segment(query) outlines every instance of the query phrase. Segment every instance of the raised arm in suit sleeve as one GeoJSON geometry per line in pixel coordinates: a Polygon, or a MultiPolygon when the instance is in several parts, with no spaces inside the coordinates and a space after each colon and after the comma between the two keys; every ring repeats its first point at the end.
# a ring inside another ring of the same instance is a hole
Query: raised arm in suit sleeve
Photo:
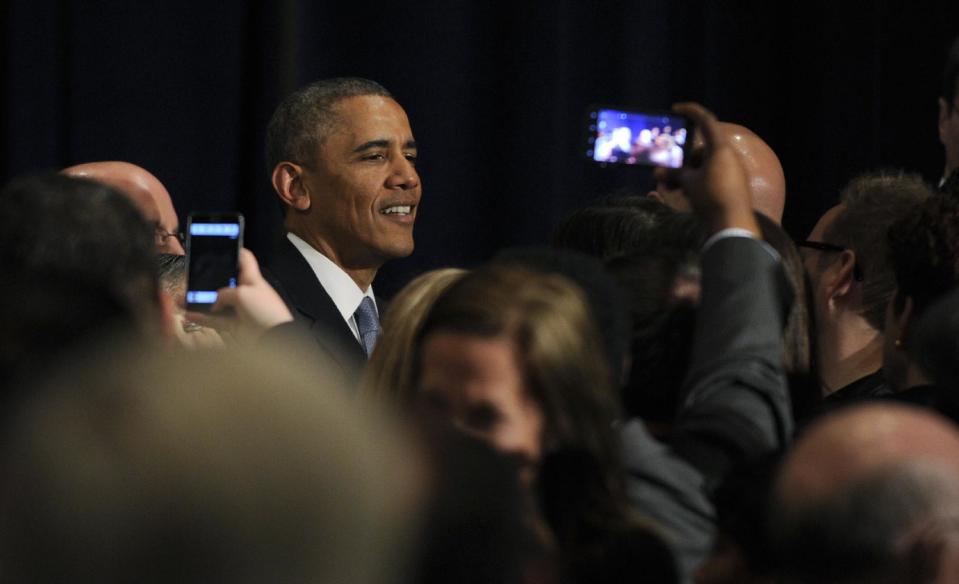
{"type": "Polygon", "coordinates": [[[729,237],[717,241],[705,251],[702,260],[702,299],[695,332],[690,369],[684,385],[684,395],[672,442],[674,451],[703,473],[708,488],[714,486],[734,464],[785,447],[792,432],[792,420],[786,380],[782,364],[783,347],[782,334],[784,321],[783,286],[787,285],[778,259],[758,241],[747,237],[729,237]]]}

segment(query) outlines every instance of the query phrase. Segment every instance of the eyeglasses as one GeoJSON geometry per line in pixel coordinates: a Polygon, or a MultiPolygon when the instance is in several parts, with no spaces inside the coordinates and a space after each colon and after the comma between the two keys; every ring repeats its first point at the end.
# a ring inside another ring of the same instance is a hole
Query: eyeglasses
{"type": "MultiPolygon", "coordinates": [[[[807,248],[827,252],[842,252],[847,250],[850,248],[824,242],[812,241],[805,240],[807,241],[796,241],[795,245],[800,248],[807,248]]],[[[853,267],[853,276],[856,281],[862,282],[864,279],[863,273],[857,261],[853,267]]]]}
{"type": "Polygon", "coordinates": [[[157,224],[155,227],[155,242],[157,246],[164,246],[169,238],[174,236],[181,244],[185,244],[185,238],[183,232],[169,232],[157,224]]]}

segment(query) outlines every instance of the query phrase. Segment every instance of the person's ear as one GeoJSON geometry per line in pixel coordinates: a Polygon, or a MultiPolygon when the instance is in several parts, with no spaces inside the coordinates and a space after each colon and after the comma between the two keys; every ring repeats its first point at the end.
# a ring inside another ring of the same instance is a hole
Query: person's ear
{"type": "Polygon", "coordinates": [[[271,179],[274,189],[283,202],[294,209],[301,211],[308,210],[311,205],[310,194],[303,180],[303,167],[295,163],[283,161],[277,164],[273,171],[271,179]]]}
{"type": "Polygon", "coordinates": [[[827,270],[828,277],[827,286],[827,294],[830,299],[847,296],[853,291],[853,287],[856,282],[856,253],[852,250],[847,249],[840,252],[838,260],[834,266],[827,270]]]}

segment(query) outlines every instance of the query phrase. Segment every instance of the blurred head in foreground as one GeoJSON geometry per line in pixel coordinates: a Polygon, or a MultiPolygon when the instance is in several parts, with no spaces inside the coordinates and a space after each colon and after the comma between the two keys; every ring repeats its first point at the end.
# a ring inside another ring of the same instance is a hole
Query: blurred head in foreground
{"type": "Polygon", "coordinates": [[[307,367],[294,349],[275,350],[258,347],[256,352],[154,353],[145,357],[134,350],[108,363],[90,361],[54,380],[28,404],[13,427],[6,463],[18,471],[7,474],[1,538],[5,577],[11,581],[72,582],[393,582],[405,567],[397,564],[414,523],[412,516],[418,508],[420,466],[402,434],[376,412],[363,410],[316,367],[307,367]]]}
{"type": "Polygon", "coordinates": [[[0,282],[0,386],[37,378],[51,369],[64,353],[103,334],[121,331],[131,335],[154,336],[169,329],[169,302],[158,290],[153,240],[147,225],[131,202],[111,188],[95,182],[51,173],[17,178],[0,191],[0,263],[4,275],[0,282]]]}
{"type": "Polygon", "coordinates": [[[773,538],[778,552],[776,561],[787,582],[807,583],[902,583],[951,582],[959,569],[959,431],[943,418],[927,411],[900,405],[869,405],[843,409],[813,425],[786,458],[775,485],[771,509],[773,538]]]}

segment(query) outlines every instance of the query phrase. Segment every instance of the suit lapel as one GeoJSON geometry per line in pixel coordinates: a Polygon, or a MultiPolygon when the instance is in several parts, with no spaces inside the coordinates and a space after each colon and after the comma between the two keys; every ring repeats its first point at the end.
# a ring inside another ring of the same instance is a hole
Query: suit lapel
{"type": "Polygon", "coordinates": [[[314,335],[321,344],[335,343],[337,349],[351,358],[365,361],[366,357],[362,348],[331,299],[317,279],[315,274],[307,261],[288,240],[284,240],[264,274],[281,295],[294,314],[295,318],[309,325],[314,335]]]}

